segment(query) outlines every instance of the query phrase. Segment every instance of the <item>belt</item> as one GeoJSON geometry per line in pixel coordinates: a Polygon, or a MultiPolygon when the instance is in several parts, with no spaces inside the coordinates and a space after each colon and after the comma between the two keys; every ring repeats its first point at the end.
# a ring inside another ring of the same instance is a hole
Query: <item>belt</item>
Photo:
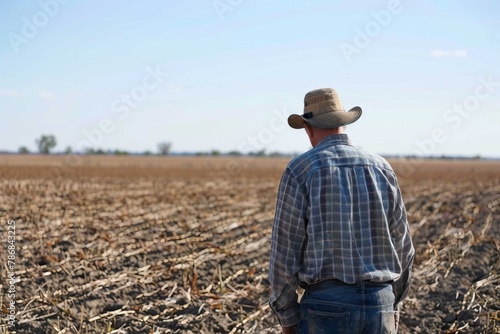
{"type": "Polygon", "coordinates": [[[358,286],[375,287],[384,287],[392,284],[394,281],[382,282],[375,282],[367,280],[359,282],[353,284],[349,284],[337,279],[331,279],[308,285],[302,281],[300,286],[309,292],[312,292],[325,289],[336,286],[349,286],[354,287],[358,286]]]}

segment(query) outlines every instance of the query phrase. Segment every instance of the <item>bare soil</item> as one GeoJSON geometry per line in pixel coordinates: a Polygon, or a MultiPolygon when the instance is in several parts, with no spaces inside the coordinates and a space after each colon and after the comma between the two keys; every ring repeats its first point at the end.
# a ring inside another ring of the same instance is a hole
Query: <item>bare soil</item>
{"type": "MultiPolygon", "coordinates": [[[[6,290],[15,286],[16,324],[17,333],[279,333],[279,324],[268,306],[269,288],[267,269],[269,264],[270,238],[278,182],[288,159],[253,158],[161,157],[108,157],[18,156],[0,156],[0,216],[2,235],[0,253],[2,293],[0,297],[0,334],[15,330],[7,324],[10,301],[6,290]],[[15,221],[15,281],[8,281],[7,221],[15,221]]],[[[392,164],[398,174],[406,205],[416,251],[413,285],[402,312],[400,333],[500,333],[500,163],[479,161],[419,161],[393,160],[392,164]]]]}

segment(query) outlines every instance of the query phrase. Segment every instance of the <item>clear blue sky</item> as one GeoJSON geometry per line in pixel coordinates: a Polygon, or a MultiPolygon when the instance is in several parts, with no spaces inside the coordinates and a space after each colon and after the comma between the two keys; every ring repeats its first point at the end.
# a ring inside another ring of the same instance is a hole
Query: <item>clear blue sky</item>
{"type": "Polygon", "coordinates": [[[35,150],[35,139],[42,134],[54,134],[58,142],[57,150],[88,147],[136,151],[155,150],[159,142],[169,141],[174,152],[221,150],[301,152],[310,148],[305,132],[286,127],[286,116],[291,113],[302,113],[304,93],[315,88],[330,87],[337,89],[346,110],[358,104],[363,108],[363,117],[347,129],[354,143],[376,153],[433,155],[448,154],[499,156],[500,131],[500,4],[497,0],[474,2],[464,0],[432,1],[265,1],[261,0],[121,1],[44,0],[36,1],[0,1],[0,116],[1,150],[17,151],[21,145],[35,150]]]}

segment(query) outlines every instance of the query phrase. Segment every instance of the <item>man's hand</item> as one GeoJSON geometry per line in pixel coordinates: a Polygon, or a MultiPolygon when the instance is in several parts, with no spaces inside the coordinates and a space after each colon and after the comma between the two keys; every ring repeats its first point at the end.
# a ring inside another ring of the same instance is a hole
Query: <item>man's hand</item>
{"type": "Polygon", "coordinates": [[[286,327],[282,327],[282,330],[283,334],[296,334],[296,327],[298,326],[294,325],[292,326],[286,327]]]}

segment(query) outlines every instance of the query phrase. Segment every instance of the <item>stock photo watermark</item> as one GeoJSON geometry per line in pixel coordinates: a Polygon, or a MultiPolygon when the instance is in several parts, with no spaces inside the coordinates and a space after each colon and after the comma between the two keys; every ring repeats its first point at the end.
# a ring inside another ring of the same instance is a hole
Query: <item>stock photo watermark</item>
{"type": "Polygon", "coordinates": [[[466,57],[468,54],[467,50],[462,49],[456,50],[455,50],[454,50],[433,49],[430,53],[432,57],[436,58],[455,57],[466,57]]]}
{"type": "Polygon", "coordinates": [[[48,25],[51,20],[58,15],[61,9],[61,6],[65,5],[71,0],[41,0],[37,2],[40,7],[40,9],[29,18],[23,16],[21,19],[22,24],[20,33],[16,33],[12,32],[8,33],[7,37],[9,40],[11,46],[16,54],[20,52],[20,47],[27,44],[36,37],[41,29],[48,25]]]}
{"type": "MultiPolygon", "coordinates": [[[[441,144],[445,143],[448,139],[450,134],[461,127],[465,119],[469,118],[473,112],[477,112],[482,103],[489,99],[500,87],[500,81],[495,81],[491,74],[486,77],[482,76],[478,78],[478,84],[474,87],[474,92],[466,96],[458,103],[453,104],[450,108],[446,109],[442,116],[444,122],[444,126],[435,127],[430,133],[430,135],[424,138],[413,140],[417,148],[417,153],[426,156],[431,156],[435,154],[441,144]]],[[[412,160],[404,159],[404,162],[399,171],[399,175],[406,177],[410,176],[422,162],[417,160],[412,160]]]]}
{"type": "MultiPolygon", "coordinates": [[[[274,109],[272,117],[269,120],[266,126],[262,127],[258,132],[245,138],[237,147],[239,151],[260,151],[265,149],[269,144],[275,140],[277,134],[283,131],[288,126],[287,119],[289,115],[285,108],[280,109],[274,109]]],[[[242,170],[242,161],[237,159],[229,161],[222,169],[211,173],[211,178],[216,183],[229,180],[230,178],[238,175],[242,170]]],[[[243,163],[248,163],[248,159],[243,163]]]]}
{"type": "MultiPolygon", "coordinates": [[[[106,135],[110,135],[120,123],[130,117],[132,111],[138,108],[142,102],[146,100],[151,92],[158,89],[168,75],[169,74],[163,71],[157,64],[155,68],[149,66],[145,68],[145,73],[140,84],[133,87],[127,92],[123,93],[112,102],[110,107],[111,113],[115,115],[114,117],[105,117],[100,120],[96,126],[89,129],[83,129],[82,132],[83,139],[79,141],[76,147],[76,151],[82,152],[86,149],[93,147],[99,147],[103,142],[106,135]]],[[[81,165],[82,161],[82,157],[78,154],[66,155],[63,163],[57,162],[53,162],[53,166],[56,174],[60,175],[69,172],[71,168],[81,165]]]]}
{"type": "Polygon", "coordinates": [[[224,20],[226,15],[231,12],[232,12],[239,6],[240,6],[243,1],[244,0],[216,0],[212,2],[212,5],[218,16],[220,20],[224,20]]]}
{"type": "Polygon", "coordinates": [[[16,222],[13,220],[7,220],[7,239],[5,240],[7,244],[7,249],[5,262],[7,265],[7,310],[7,323],[9,328],[15,328],[16,322],[16,314],[17,310],[16,303],[16,286],[17,280],[15,276],[16,262],[16,222]]]}
{"type": "Polygon", "coordinates": [[[383,30],[389,26],[395,16],[402,12],[403,8],[399,0],[390,0],[385,8],[378,11],[374,11],[370,13],[372,19],[365,24],[362,28],[358,27],[355,28],[355,34],[351,42],[342,42],[339,46],[342,53],[347,62],[351,62],[354,55],[358,55],[371,44],[371,42],[381,34],[383,30]]]}

